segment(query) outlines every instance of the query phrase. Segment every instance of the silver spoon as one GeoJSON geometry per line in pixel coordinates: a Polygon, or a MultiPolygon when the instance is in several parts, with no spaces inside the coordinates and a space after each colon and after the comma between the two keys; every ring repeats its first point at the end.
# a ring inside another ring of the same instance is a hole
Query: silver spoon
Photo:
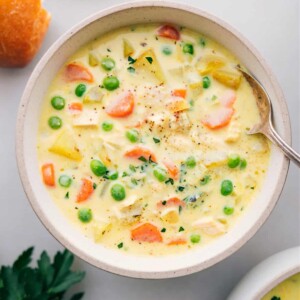
{"type": "Polygon", "coordinates": [[[235,67],[241,72],[252,88],[255,96],[260,115],[260,122],[254,125],[247,133],[250,134],[255,134],[260,133],[265,135],[269,140],[280,148],[288,158],[294,162],[300,168],[300,155],[287,144],[278,134],[275,130],[272,123],[272,108],[270,99],[267,93],[261,84],[251,75],[240,68],[240,66],[235,67]]]}

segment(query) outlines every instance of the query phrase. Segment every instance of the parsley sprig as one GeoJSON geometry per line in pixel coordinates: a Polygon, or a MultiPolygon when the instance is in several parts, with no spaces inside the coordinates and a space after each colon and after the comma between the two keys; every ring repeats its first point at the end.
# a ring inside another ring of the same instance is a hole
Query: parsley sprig
{"type": "MultiPolygon", "coordinates": [[[[11,266],[2,266],[0,270],[0,299],[31,300],[61,300],[65,294],[66,291],[73,285],[81,281],[84,277],[86,273],[78,271],[76,272],[69,270],[74,260],[74,256],[67,249],[63,252],[57,252],[52,263],[46,251],[43,251],[37,262],[37,267],[33,268],[29,266],[32,260],[32,255],[34,248],[32,247],[24,251],[11,266]]],[[[84,293],[80,292],[73,295],[69,300],[79,300],[83,297],[84,293]]]]}

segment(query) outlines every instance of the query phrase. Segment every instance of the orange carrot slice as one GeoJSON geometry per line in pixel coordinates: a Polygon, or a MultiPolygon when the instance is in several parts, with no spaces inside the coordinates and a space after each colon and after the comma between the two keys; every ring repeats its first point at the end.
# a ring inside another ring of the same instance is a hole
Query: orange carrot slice
{"type": "Polygon", "coordinates": [[[127,92],[122,94],[117,98],[110,103],[106,108],[106,113],[111,116],[114,117],[125,117],[129,115],[133,112],[134,106],[134,95],[129,91],[127,92]]]}
{"type": "Polygon", "coordinates": [[[125,154],[124,154],[126,157],[138,159],[138,158],[143,157],[148,160],[150,159],[150,156],[153,162],[157,162],[156,158],[152,151],[150,149],[140,146],[135,146],[135,147],[125,152],[125,154]]]}
{"type": "Polygon", "coordinates": [[[222,107],[215,112],[208,115],[206,117],[202,122],[205,126],[211,129],[216,129],[224,127],[229,124],[234,113],[234,108],[222,107]]]}
{"type": "Polygon", "coordinates": [[[172,91],[172,96],[184,98],[186,98],[187,91],[185,90],[187,89],[176,89],[172,91]]]}
{"type": "Polygon", "coordinates": [[[93,82],[94,80],[93,76],[87,68],[83,66],[76,63],[71,63],[66,66],[65,73],[66,79],[69,81],[80,81],[93,82]]]}
{"type": "Polygon", "coordinates": [[[174,27],[170,25],[164,25],[158,29],[158,35],[161,37],[163,37],[175,40],[179,40],[180,38],[180,34],[178,30],[174,27]]]}
{"type": "Polygon", "coordinates": [[[81,202],[85,201],[90,197],[93,192],[94,188],[93,189],[93,184],[91,180],[84,178],[82,178],[82,183],[81,188],[77,196],[77,198],[76,202],[81,202]]]}
{"type": "Polygon", "coordinates": [[[176,238],[178,239],[171,240],[167,245],[171,246],[182,245],[186,244],[187,242],[185,239],[181,238],[176,238]]]}
{"type": "Polygon", "coordinates": [[[55,176],[54,165],[51,163],[47,163],[42,166],[42,174],[43,180],[45,184],[45,185],[50,186],[55,186],[55,176]]]}
{"type": "Polygon", "coordinates": [[[162,242],[162,240],[163,240],[160,232],[156,226],[150,223],[145,223],[141,225],[132,230],[131,231],[131,239],[135,241],[144,242],[150,242],[148,243],[157,242],[162,242]]]}
{"type": "Polygon", "coordinates": [[[77,111],[82,111],[83,107],[83,104],[79,102],[73,102],[68,105],[68,106],[70,110],[77,111]]]}
{"type": "Polygon", "coordinates": [[[163,160],[163,163],[167,169],[170,177],[175,180],[177,180],[179,176],[179,170],[175,163],[173,161],[169,160],[165,160],[164,162],[163,160]]]}
{"type": "Polygon", "coordinates": [[[236,93],[232,90],[226,90],[222,96],[221,96],[219,100],[222,105],[222,106],[230,108],[232,108],[233,105],[236,100],[236,93]]]}
{"type": "Polygon", "coordinates": [[[169,199],[168,199],[164,205],[163,203],[164,201],[159,202],[157,205],[158,208],[169,207],[174,206],[178,206],[179,208],[179,206],[183,207],[185,206],[185,202],[181,200],[177,197],[173,197],[169,199]]]}

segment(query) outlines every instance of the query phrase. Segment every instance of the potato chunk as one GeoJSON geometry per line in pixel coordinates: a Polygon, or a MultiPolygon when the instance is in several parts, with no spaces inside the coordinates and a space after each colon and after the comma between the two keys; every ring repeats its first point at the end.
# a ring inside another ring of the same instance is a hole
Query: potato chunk
{"type": "Polygon", "coordinates": [[[65,130],[58,136],[54,143],[49,149],[50,152],[63,156],[76,161],[81,161],[82,157],[81,153],[76,144],[76,142],[73,136],[72,135],[71,131],[67,130],[65,130]]]}
{"type": "Polygon", "coordinates": [[[212,73],[213,78],[220,82],[221,83],[231,88],[237,89],[239,86],[241,82],[242,75],[239,73],[234,71],[222,69],[218,69],[220,70],[214,70],[212,73]]]}
{"type": "Polygon", "coordinates": [[[161,83],[165,83],[165,78],[163,72],[157,59],[155,53],[153,49],[148,49],[139,56],[136,61],[134,65],[135,65],[136,69],[144,71],[151,74],[155,76],[157,80],[161,83]]]}

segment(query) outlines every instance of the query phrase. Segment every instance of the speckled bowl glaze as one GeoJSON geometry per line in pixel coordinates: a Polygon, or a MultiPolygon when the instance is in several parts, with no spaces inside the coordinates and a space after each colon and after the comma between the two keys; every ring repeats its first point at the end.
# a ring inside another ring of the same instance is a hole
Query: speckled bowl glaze
{"type": "Polygon", "coordinates": [[[233,253],[255,234],[265,221],[274,207],[283,187],[287,173],[289,162],[277,149],[272,148],[270,163],[263,188],[254,202],[236,226],[228,233],[206,247],[173,256],[157,257],[139,257],[108,249],[86,238],[65,219],[53,202],[41,181],[37,158],[36,143],[39,115],[43,99],[49,84],[64,62],[79,48],[96,37],[116,28],[133,24],[150,22],[177,23],[180,19],[180,25],[199,31],[222,44],[235,54],[242,63],[262,82],[272,99],[274,110],[274,117],[276,128],[282,137],[289,143],[291,139],[289,118],[285,100],[277,82],[264,60],[253,46],[233,28],[221,20],[203,11],[185,5],[162,1],[141,1],[113,7],[99,12],[89,17],[63,35],[46,53],[36,67],[29,80],[22,98],[18,114],[16,142],[16,151],[19,170],[24,189],[33,208],[42,222],[52,235],[66,247],[78,256],[95,266],[111,272],[127,276],[141,278],[164,278],[181,276],[200,271],[211,266],[224,259],[233,253]]]}
{"type": "Polygon", "coordinates": [[[265,295],[273,288],[280,283],[291,276],[296,274],[300,272],[300,247],[295,247],[283,251],[276,254],[268,258],[260,263],[247,273],[238,284],[226,300],[236,300],[245,299],[245,295],[247,295],[247,300],[254,300],[261,299],[265,295]]]}

